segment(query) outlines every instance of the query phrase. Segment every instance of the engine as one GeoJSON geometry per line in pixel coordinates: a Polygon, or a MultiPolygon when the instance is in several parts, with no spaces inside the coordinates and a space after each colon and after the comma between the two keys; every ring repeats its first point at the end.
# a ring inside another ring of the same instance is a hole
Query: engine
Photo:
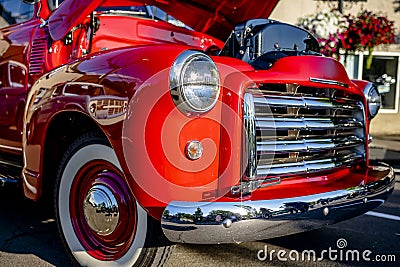
{"type": "Polygon", "coordinates": [[[318,42],[315,37],[305,30],[295,26],[268,19],[252,19],[236,25],[220,53],[221,56],[228,56],[238,58],[248,63],[257,69],[267,69],[271,67],[275,61],[283,57],[289,56],[310,55],[320,55],[320,50],[318,42]]]}

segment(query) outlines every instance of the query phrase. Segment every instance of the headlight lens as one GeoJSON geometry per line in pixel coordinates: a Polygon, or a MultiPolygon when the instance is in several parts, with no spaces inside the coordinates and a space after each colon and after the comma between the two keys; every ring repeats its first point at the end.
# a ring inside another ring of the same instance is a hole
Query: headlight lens
{"type": "Polygon", "coordinates": [[[170,85],[171,95],[177,107],[183,112],[189,115],[206,112],[213,108],[219,96],[220,90],[220,80],[217,68],[211,58],[202,53],[194,51],[185,51],[178,57],[171,68],[170,77],[170,85]]]}
{"type": "Polygon", "coordinates": [[[376,86],[371,83],[368,83],[364,90],[364,94],[366,98],[369,112],[369,118],[371,119],[376,116],[381,106],[381,98],[379,92],[376,87],[376,86]]]}

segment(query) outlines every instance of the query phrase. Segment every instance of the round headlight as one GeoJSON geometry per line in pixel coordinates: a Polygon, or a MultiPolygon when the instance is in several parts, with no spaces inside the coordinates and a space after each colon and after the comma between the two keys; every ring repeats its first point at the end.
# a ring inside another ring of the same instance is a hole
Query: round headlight
{"type": "Polygon", "coordinates": [[[381,104],[381,98],[379,92],[376,87],[376,86],[371,83],[368,83],[364,90],[364,94],[366,98],[368,107],[369,114],[369,118],[371,119],[376,116],[380,108],[381,104]]]}
{"type": "Polygon", "coordinates": [[[200,52],[188,50],[179,55],[172,66],[170,74],[170,87],[172,99],[178,108],[180,110],[186,114],[191,115],[197,113],[203,113],[208,111],[213,108],[219,96],[220,90],[220,82],[219,73],[215,64],[208,56],[200,52]]]}

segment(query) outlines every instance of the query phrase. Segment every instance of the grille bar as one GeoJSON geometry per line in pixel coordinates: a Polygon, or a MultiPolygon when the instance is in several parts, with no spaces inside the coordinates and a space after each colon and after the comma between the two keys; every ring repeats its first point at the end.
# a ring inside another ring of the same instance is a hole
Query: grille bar
{"type": "Polygon", "coordinates": [[[257,150],[259,154],[280,153],[301,152],[305,152],[309,153],[328,150],[332,150],[342,148],[347,148],[365,143],[363,139],[354,136],[350,137],[340,138],[311,139],[308,140],[306,139],[290,141],[277,141],[257,142],[257,150]]]}
{"type": "Polygon", "coordinates": [[[336,121],[331,119],[317,118],[304,118],[306,117],[298,118],[259,118],[259,116],[256,120],[256,126],[261,129],[265,128],[270,129],[283,129],[288,130],[292,129],[307,130],[315,129],[326,130],[332,129],[333,130],[355,128],[363,128],[363,123],[359,121],[355,120],[338,120],[336,121]]]}
{"type": "Polygon", "coordinates": [[[346,99],[341,99],[340,103],[336,98],[335,101],[331,101],[331,99],[327,98],[307,97],[301,96],[302,97],[280,96],[271,95],[264,97],[254,97],[255,105],[265,105],[281,107],[288,107],[307,108],[324,109],[328,108],[341,109],[353,109],[360,110],[362,109],[362,105],[355,101],[346,99]]]}
{"type": "Polygon", "coordinates": [[[313,160],[297,162],[293,163],[275,164],[260,166],[257,169],[257,175],[262,176],[275,176],[291,174],[302,173],[308,173],[321,171],[335,168],[347,165],[353,163],[357,160],[362,160],[363,156],[355,153],[345,156],[346,157],[329,158],[317,160],[313,160]]]}

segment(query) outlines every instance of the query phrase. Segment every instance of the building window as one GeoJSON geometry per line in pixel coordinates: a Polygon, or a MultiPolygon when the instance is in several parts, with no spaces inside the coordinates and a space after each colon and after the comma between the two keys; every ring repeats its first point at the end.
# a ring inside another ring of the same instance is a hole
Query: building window
{"type": "MultiPolygon", "coordinates": [[[[399,55],[381,55],[377,54],[373,56],[372,66],[368,71],[364,66],[362,73],[362,78],[376,83],[381,94],[382,102],[382,109],[397,111],[398,102],[398,87],[399,55]]],[[[366,56],[364,56],[363,61],[366,62],[366,56]]]]}
{"type": "MultiPolygon", "coordinates": [[[[357,53],[354,55],[348,55],[345,64],[347,72],[350,78],[367,80],[373,82],[377,85],[382,98],[382,105],[380,113],[397,113],[399,110],[399,94],[400,62],[400,52],[373,52],[373,59],[371,68],[368,71],[365,67],[365,64],[367,56],[361,53],[357,53]]],[[[342,63],[345,60],[341,59],[342,63]]]]}

